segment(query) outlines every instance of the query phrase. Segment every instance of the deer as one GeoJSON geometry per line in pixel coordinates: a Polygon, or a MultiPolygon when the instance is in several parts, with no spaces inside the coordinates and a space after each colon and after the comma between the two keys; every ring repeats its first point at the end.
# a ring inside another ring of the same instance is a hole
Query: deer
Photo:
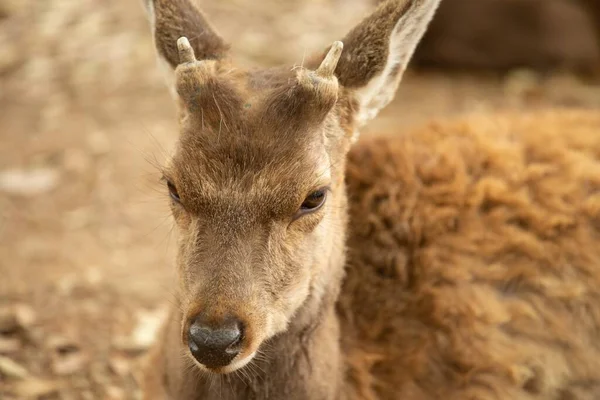
{"type": "Polygon", "coordinates": [[[303,64],[247,69],[233,65],[227,42],[215,31],[199,8],[188,0],[145,0],[158,61],[166,73],[167,85],[176,100],[180,131],[177,143],[162,172],[177,234],[177,299],[147,359],[141,384],[144,399],[309,399],[313,400],[356,399],[592,399],[600,393],[600,117],[596,110],[557,109],[462,116],[454,120],[437,119],[412,130],[359,137],[359,130],[392,100],[415,49],[441,0],[385,0],[342,38],[308,57],[303,64]]]}

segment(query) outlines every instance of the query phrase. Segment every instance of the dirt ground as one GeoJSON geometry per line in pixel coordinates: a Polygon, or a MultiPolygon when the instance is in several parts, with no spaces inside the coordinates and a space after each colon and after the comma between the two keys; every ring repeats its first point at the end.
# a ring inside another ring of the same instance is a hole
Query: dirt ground
{"type": "MultiPolygon", "coordinates": [[[[139,0],[46,0],[0,0],[0,399],[133,399],[138,396],[135,379],[139,364],[174,293],[174,236],[166,197],[157,167],[177,138],[175,110],[156,65],[147,23],[139,0]]],[[[489,76],[409,71],[395,100],[363,134],[395,129],[397,133],[433,118],[504,109],[530,109],[551,106],[600,108],[600,86],[565,73],[542,76],[524,70],[489,76]]],[[[372,6],[363,0],[296,0],[284,1],[203,0],[203,8],[224,37],[232,40],[237,60],[246,65],[302,62],[303,56],[338,38],[372,6]]]]}

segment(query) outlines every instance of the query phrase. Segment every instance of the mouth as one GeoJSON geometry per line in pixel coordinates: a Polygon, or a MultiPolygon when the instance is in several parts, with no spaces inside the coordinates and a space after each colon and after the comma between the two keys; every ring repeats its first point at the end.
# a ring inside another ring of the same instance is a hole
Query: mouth
{"type": "Polygon", "coordinates": [[[194,355],[190,351],[190,355],[195,365],[202,370],[212,373],[217,374],[225,375],[236,371],[244,367],[251,362],[257,352],[253,352],[245,357],[236,356],[229,364],[221,366],[208,366],[203,364],[198,361],[194,355]]]}

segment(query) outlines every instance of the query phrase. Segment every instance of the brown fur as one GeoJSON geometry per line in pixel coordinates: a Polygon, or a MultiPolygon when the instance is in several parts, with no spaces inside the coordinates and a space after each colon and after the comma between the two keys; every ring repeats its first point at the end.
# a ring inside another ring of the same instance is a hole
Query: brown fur
{"type": "MultiPolygon", "coordinates": [[[[349,151],[359,125],[387,104],[437,5],[437,0],[389,0],[343,39],[350,55],[341,59],[334,78],[304,68],[243,71],[195,46],[198,59],[178,65],[173,72],[180,113],[181,134],[177,149],[163,172],[173,192],[172,210],[179,232],[177,263],[179,277],[178,300],[148,361],[144,383],[145,399],[358,399],[381,398],[438,399],[542,396],[564,400],[577,391],[593,393],[596,352],[593,348],[600,317],[594,309],[600,251],[595,248],[600,210],[598,169],[600,117],[595,114],[559,112],[529,117],[501,117],[430,126],[413,134],[362,142],[349,151]],[[215,325],[232,316],[244,323],[242,351],[229,366],[208,369],[195,361],[188,348],[188,326],[199,313],[215,325]],[[329,187],[324,205],[312,213],[299,214],[304,197],[321,187],[329,187]]],[[[158,55],[173,64],[173,50],[165,50],[166,38],[182,31],[181,21],[191,21],[206,34],[209,47],[216,36],[192,5],[152,15],[158,55]]]]}
{"type": "Polygon", "coordinates": [[[589,72],[597,71],[600,67],[600,25],[594,27],[594,20],[599,21],[598,0],[444,0],[429,29],[418,47],[413,61],[415,66],[467,69],[505,70],[511,68],[527,67],[542,71],[548,71],[559,68],[566,68],[589,72]]]}
{"type": "Polygon", "coordinates": [[[434,123],[401,137],[393,136],[365,140],[350,151],[346,176],[351,216],[347,275],[339,304],[345,353],[349,359],[349,375],[359,394],[358,398],[371,399],[596,399],[600,394],[600,238],[600,112],[554,111],[525,115],[478,116],[452,122],[434,123]]]}

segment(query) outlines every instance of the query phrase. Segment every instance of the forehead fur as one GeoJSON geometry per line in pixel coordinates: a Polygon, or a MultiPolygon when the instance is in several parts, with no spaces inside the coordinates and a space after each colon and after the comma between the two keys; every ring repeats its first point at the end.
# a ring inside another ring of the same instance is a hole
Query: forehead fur
{"type": "Polygon", "coordinates": [[[247,72],[237,69],[226,63],[214,61],[196,62],[181,64],[176,71],[176,87],[186,118],[194,123],[200,122],[204,127],[209,127],[220,132],[225,128],[232,132],[248,131],[248,124],[272,127],[277,126],[279,132],[305,130],[320,124],[338,99],[338,83],[335,77],[324,79],[314,72],[303,68],[291,69],[282,67],[258,71],[247,72]]]}
{"type": "Polygon", "coordinates": [[[337,97],[328,102],[317,96],[305,95],[296,72],[290,68],[279,68],[246,72],[214,65],[206,76],[195,74],[190,77],[179,77],[183,82],[181,125],[182,130],[178,149],[168,171],[172,178],[176,179],[183,196],[214,201],[214,197],[232,196],[232,192],[263,196],[268,193],[276,197],[291,197],[305,194],[320,184],[328,184],[330,160],[328,137],[335,132],[339,135],[339,111],[336,105],[337,97]]]}

